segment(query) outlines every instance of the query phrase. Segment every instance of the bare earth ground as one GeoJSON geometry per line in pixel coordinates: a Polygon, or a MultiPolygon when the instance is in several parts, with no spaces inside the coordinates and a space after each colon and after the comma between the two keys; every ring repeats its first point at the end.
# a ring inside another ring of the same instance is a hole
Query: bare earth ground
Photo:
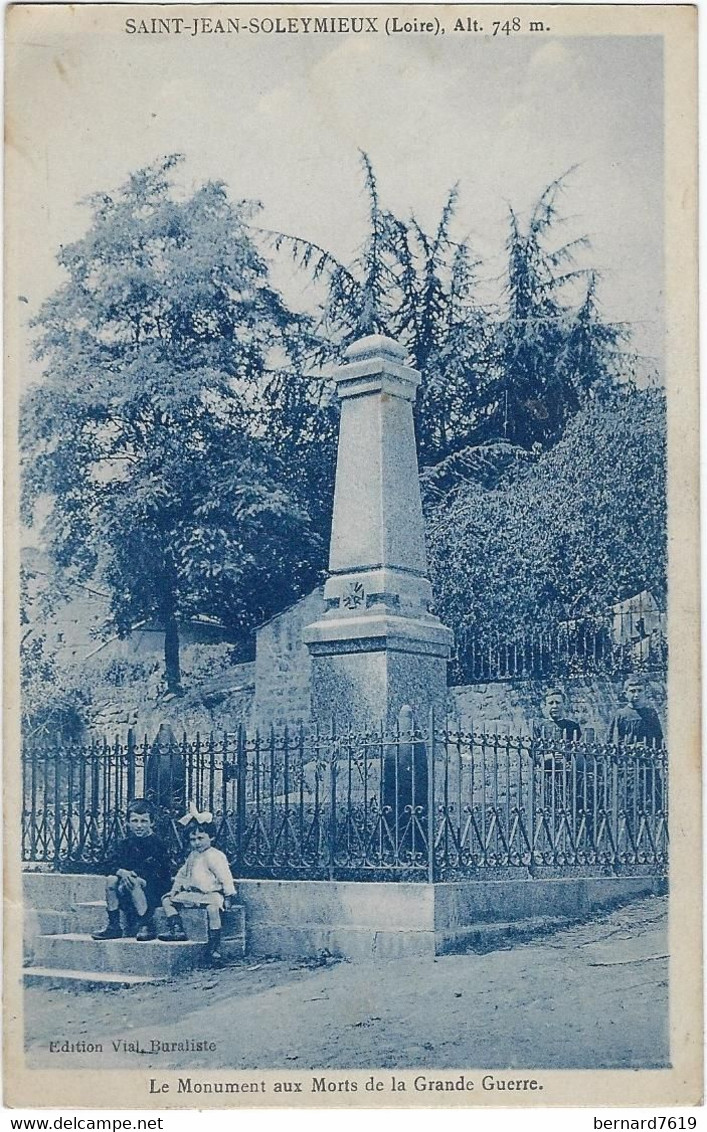
{"type": "Polygon", "coordinates": [[[411,1067],[545,1068],[660,1067],[669,1064],[668,1028],[667,898],[650,898],[557,933],[489,953],[360,964],[330,961],[319,965],[280,960],[246,960],[221,972],[199,971],[162,985],[126,990],[89,992],[27,988],[25,1000],[28,1065],[57,1068],[268,1069],[411,1067]],[[149,1051],[153,1038],[163,1042],[213,1040],[217,1052],[115,1052],[111,1042],[123,1039],[149,1051]],[[50,1054],[49,1040],[102,1043],[102,1054],[50,1054]]]}

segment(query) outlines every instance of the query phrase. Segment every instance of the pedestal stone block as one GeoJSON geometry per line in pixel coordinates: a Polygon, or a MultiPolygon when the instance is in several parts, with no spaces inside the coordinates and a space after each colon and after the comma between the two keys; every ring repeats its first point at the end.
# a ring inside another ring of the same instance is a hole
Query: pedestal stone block
{"type": "Polygon", "coordinates": [[[433,707],[438,715],[444,715],[446,700],[446,659],[413,652],[400,652],[385,648],[369,651],[312,655],[312,707],[314,717],[324,724],[334,715],[358,731],[382,722],[393,727],[403,705],[414,704],[418,723],[423,723],[423,714],[433,707]]]}

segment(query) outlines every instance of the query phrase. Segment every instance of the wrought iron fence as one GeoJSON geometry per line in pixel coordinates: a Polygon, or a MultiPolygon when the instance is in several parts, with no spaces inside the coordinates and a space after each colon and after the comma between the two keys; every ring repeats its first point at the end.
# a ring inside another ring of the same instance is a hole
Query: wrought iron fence
{"type": "Polygon", "coordinates": [[[25,752],[22,845],[25,862],[45,862],[63,870],[101,868],[116,838],[125,834],[126,804],[131,797],[149,797],[155,805],[157,830],[170,846],[175,864],[184,859],[183,830],[177,822],[189,799],[214,814],[221,844],[241,877],[438,880],[491,875],[495,870],[592,869],[664,871],[667,865],[667,761],[665,749],[466,733],[437,728],[431,718],[426,729],[409,732],[354,734],[305,730],[184,738],[180,744],[159,750],[131,741],[35,749],[25,752]]]}
{"type": "Polygon", "coordinates": [[[461,628],[455,631],[456,645],[452,665],[452,677],[455,683],[482,683],[524,678],[547,679],[562,677],[598,675],[617,676],[638,672],[666,671],[668,654],[666,615],[652,603],[644,605],[637,601],[634,607],[628,610],[565,620],[551,628],[522,629],[515,635],[461,628]]]}

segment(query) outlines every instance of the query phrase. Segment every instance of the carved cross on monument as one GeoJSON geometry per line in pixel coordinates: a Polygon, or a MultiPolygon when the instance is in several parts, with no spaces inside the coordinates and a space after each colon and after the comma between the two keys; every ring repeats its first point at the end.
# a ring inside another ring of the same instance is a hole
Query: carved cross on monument
{"type": "Polygon", "coordinates": [[[451,651],[452,633],[429,610],[432,596],[427,567],[412,408],[421,374],[404,364],[405,350],[393,340],[376,334],[358,341],[346,351],[347,362],[334,373],[341,413],[328,578],[324,589],[325,615],[305,628],[304,637],[312,658],[312,715],[323,724],[334,715],[359,727],[394,722],[402,705],[411,704],[419,714],[433,706],[443,712],[446,698],[446,663],[451,651]]]}

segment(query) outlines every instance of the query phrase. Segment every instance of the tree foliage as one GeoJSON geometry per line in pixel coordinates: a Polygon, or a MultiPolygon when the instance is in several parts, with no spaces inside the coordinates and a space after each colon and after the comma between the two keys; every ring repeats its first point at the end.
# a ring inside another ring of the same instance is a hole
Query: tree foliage
{"type": "Polygon", "coordinates": [[[85,235],[58,255],[68,279],[44,304],[36,319],[37,355],[44,365],[44,379],[28,391],[23,406],[22,437],[26,459],[24,515],[31,522],[39,495],[51,500],[45,530],[51,556],[76,579],[97,573],[110,585],[113,623],[124,634],[136,621],[155,618],[165,627],[168,682],[173,691],[179,688],[178,619],[195,613],[208,614],[244,630],[283,605],[314,580],[318,551],[303,496],[263,434],[259,408],[267,385],[278,379],[300,382],[311,335],[308,319],[291,313],[269,281],[267,266],[248,232],[256,206],[249,202],[229,203],[223,184],[207,183],[186,199],[177,199],[170,180],[178,158],[172,157],[134,174],[116,193],[93,196],[88,202],[92,220],[85,235]]]}
{"type": "MultiPolygon", "coordinates": [[[[457,629],[489,626],[508,631],[544,618],[590,612],[647,587],[659,596],[665,588],[664,411],[659,394],[633,390],[625,327],[607,322],[600,311],[598,273],[585,267],[587,238],[563,239],[559,202],[567,177],[553,180],[524,218],[510,210],[505,267],[495,300],[481,302],[481,266],[467,238],[456,236],[459,188],[451,188],[432,231],[384,207],[371,161],[362,153],[368,229],[351,265],[303,238],[271,233],[275,249],[288,249],[297,264],[325,285],[325,300],[315,318],[293,313],[270,281],[267,261],[259,248],[258,205],[229,201],[223,184],[209,182],[184,198],[173,187],[176,156],[137,172],[118,191],[90,197],[87,234],[58,253],[67,280],[44,304],[35,321],[37,354],[45,373],[23,398],[24,514],[28,523],[44,510],[44,542],[66,583],[96,576],[111,594],[111,628],[123,634],[148,619],[163,625],[168,687],[180,690],[178,622],[198,614],[217,618],[241,636],[313,585],[326,561],[339,415],[322,363],[340,358],[348,345],[365,334],[386,333],[403,343],[423,379],[414,414],[435,586],[442,618],[457,629]]],[[[47,684],[54,670],[34,641],[28,660],[47,684]]]]}
{"type": "Polygon", "coordinates": [[[666,594],[666,493],[665,406],[662,392],[635,390],[608,403],[589,404],[574,417],[560,442],[529,463],[512,466],[492,491],[469,481],[450,499],[429,509],[428,535],[433,587],[438,599],[438,612],[449,625],[480,632],[495,630],[511,636],[521,628],[541,627],[575,615],[603,613],[613,604],[647,589],[661,602],[666,594]]]}
{"type": "Polygon", "coordinates": [[[563,241],[558,236],[563,221],[557,204],[569,173],[551,182],[537,200],[526,223],[510,209],[506,267],[498,302],[483,304],[479,297],[478,273],[480,266],[467,239],[452,237],[459,197],[458,185],[450,190],[433,233],[426,232],[413,215],[406,220],[383,208],[371,161],[362,153],[368,208],[368,231],[355,262],[348,267],[305,239],[275,234],[275,247],[289,247],[296,263],[327,283],[327,296],[321,314],[322,331],[342,348],[365,333],[382,332],[402,341],[423,378],[415,410],[419,463],[427,469],[460,454],[459,468],[476,447],[500,444],[531,450],[536,443],[546,447],[559,439],[568,420],[592,397],[609,395],[619,379],[628,376],[631,357],[623,347],[625,328],[603,320],[597,296],[598,275],[577,263],[589,244],[586,235],[563,241]]]}
{"type": "Polygon", "coordinates": [[[602,322],[597,299],[597,273],[576,268],[577,254],[590,245],[586,235],[559,244],[555,233],[562,223],[557,204],[568,174],[552,182],[540,195],[524,228],[513,209],[510,213],[505,290],[505,310],[497,329],[498,355],[497,376],[489,392],[487,426],[490,432],[527,449],[536,443],[548,445],[559,439],[568,421],[592,395],[606,395],[614,387],[619,370],[617,359],[625,368],[627,357],[617,349],[625,334],[622,327],[602,322]],[[567,290],[574,285],[582,286],[582,298],[577,306],[567,299],[567,290]]]}
{"type": "Polygon", "coordinates": [[[44,628],[47,619],[63,598],[57,591],[63,587],[61,573],[39,579],[36,569],[22,564],[20,572],[20,683],[22,692],[20,713],[22,734],[25,741],[34,742],[48,738],[72,741],[80,738],[86,721],[92,694],[84,682],[75,679],[57,660],[56,648],[49,643],[44,628]]]}
{"type": "Polygon", "coordinates": [[[456,186],[450,191],[433,236],[428,235],[414,217],[404,221],[381,205],[378,185],[369,157],[361,152],[368,209],[368,231],[352,264],[345,265],[324,249],[300,237],[271,232],[275,248],[288,248],[296,264],[326,284],[326,299],[320,312],[320,329],[340,358],[347,346],[366,334],[383,333],[397,339],[407,347],[413,364],[421,370],[423,381],[415,407],[417,443],[421,464],[431,464],[462,447],[473,434],[478,415],[480,375],[487,370],[490,335],[488,316],[475,299],[475,270],[477,265],[466,242],[455,242],[449,235],[459,196],[456,186]]]}

